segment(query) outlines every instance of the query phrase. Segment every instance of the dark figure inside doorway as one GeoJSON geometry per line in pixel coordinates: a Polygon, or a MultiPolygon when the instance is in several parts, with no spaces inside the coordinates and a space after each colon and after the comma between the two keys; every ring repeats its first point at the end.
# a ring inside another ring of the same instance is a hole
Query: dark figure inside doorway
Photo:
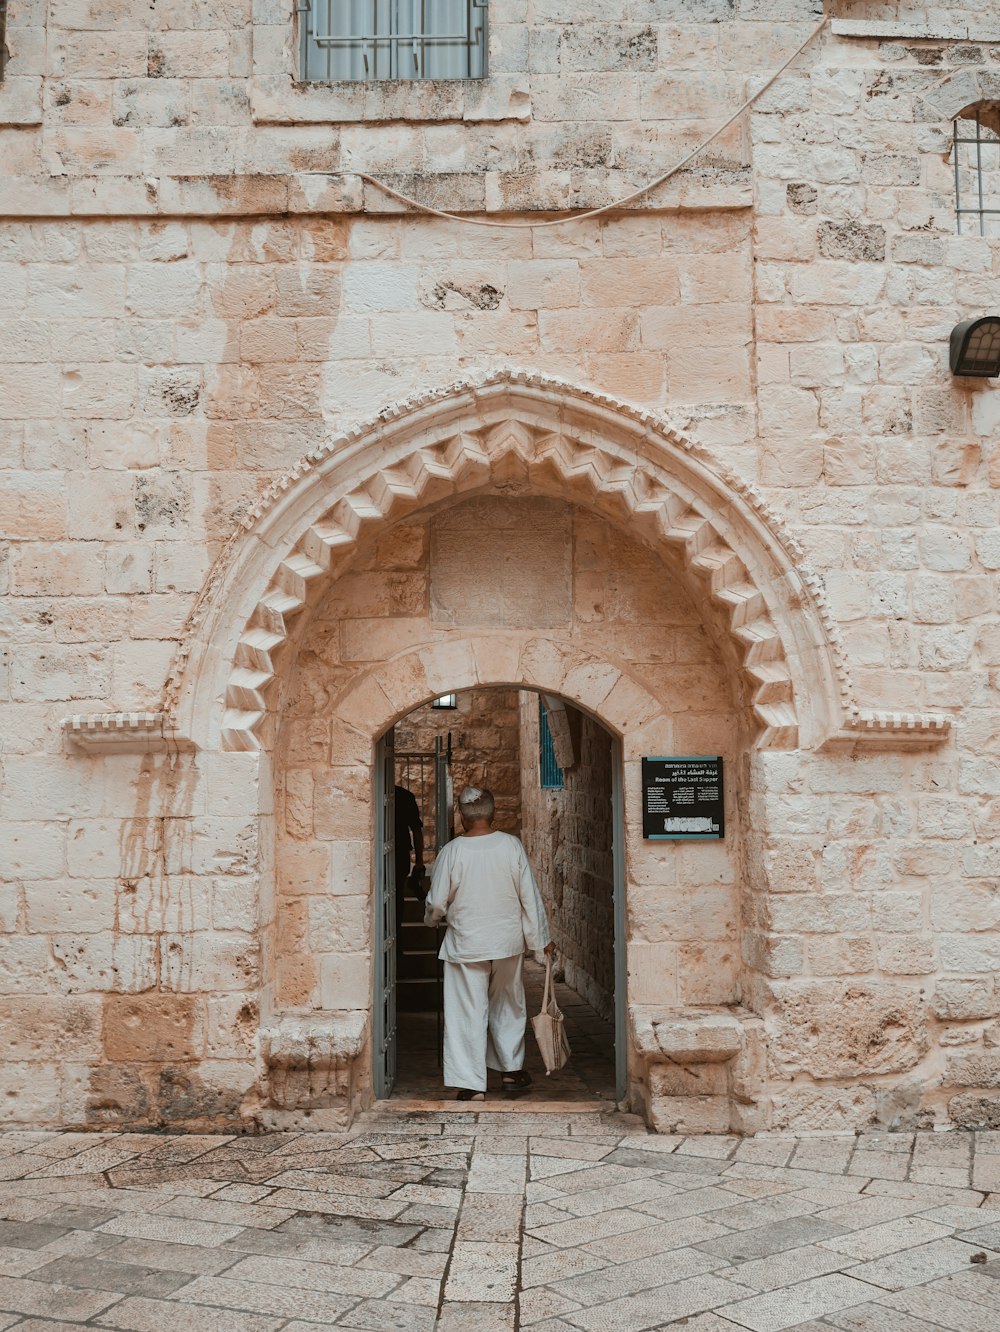
{"type": "Polygon", "coordinates": [[[394,788],[394,833],[396,916],[398,929],[403,919],[403,906],[407,887],[410,883],[412,873],[414,881],[422,880],[424,868],[423,824],[417,799],[408,788],[396,784],[394,788]]]}

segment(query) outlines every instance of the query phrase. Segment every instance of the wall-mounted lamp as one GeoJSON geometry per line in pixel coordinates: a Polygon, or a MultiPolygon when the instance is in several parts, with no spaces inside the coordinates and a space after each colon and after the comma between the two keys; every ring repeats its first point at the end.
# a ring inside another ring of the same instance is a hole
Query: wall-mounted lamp
{"type": "Polygon", "coordinates": [[[993,378],[1000,375],[1000,316],[991,315],[962,322],[953,328],[950,339],[950,366],[952,374],[956,376],[993,378]]]}
{"type": "Polygon", "coordinates": [[[455,710],[457,707],[457,695],[454,693],[449,693],[441,696],[433,700],[432,705],[433,709],[450,710],[455,710]]]}

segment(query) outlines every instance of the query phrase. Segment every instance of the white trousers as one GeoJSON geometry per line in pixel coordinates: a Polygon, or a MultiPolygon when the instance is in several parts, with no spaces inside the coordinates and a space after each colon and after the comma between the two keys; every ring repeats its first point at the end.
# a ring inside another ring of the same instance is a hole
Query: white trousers
{"type": "Polygon", "coordinates": [[[486,1091],[487,1068],[507,1072],[521,1070],[525,1053],[526,1006],[522,972],[523,956],[519,954],[508,958],[466,963],[444,962],[444,1007],[445,1019],[443,1061],[445,1086],[486,1091]]]}

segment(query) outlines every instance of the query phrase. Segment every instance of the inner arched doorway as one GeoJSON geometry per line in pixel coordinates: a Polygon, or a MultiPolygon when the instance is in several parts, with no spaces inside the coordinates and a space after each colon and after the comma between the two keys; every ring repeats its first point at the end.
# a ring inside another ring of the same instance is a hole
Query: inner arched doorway
{"type": "MultiPolygon", "coordinates": [[[[625,841],[621,742],[599,719],[552,692],[495,685],[447,692],[404,716],[378,740],[375,767],[376,858],[372,1078],[375,1096],[420,1101],[442,1096],[443,964],[437,959],[444,931],[426,927],[422,899],[438,853],[461,829],[456,806],[457,792],[467,785],[489,786],[497,800],[496,829],[521,837],[536,873],[557,950],[555,961],[556,996],[564,1015],[573,1055],[567,1068],[547,1078],[529,1031],[525,1067],[535,1080],[527,1099],[614,1106],[627,1095],[627,998],[625,939],[625,841]]],[[[539,1011],[545,974],[539,956],[524,961],[529,1012],[539,1011]]]]}

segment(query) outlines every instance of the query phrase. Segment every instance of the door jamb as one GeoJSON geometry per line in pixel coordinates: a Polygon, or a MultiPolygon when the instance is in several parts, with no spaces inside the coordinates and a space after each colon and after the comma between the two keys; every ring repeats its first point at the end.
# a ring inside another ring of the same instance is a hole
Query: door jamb
{"type": "Polygon", "coordinates": [[[623,750],[621,738],[611,736],[612,784],[612,844],[614,923],[614,1024],[616,1101],[620,1104],[627,1098],[627,976],[625,886],[625,831],[623,750]]]}
{"type": "MultiPolygon", "coordinates": [[[[377,740],[375,755],[375,940],[372,1028],[372,1080],[375,1097],[380,1100],[391,1097],[396,1068],[387,1069],[386,997],[392,991],[392,1019],[395,1023],[396,947],[394,940],[390,958],[387,954],[387,923],[392,915],[394,935],[399,926],[395,920],[395,884],[389,881],[389,875],[394,872],[394,837],[392,797],[395,791],[388,786],[392,731],[377,740]]],[[[394,761],[392,777],[394,783],[394,761]]]]}

